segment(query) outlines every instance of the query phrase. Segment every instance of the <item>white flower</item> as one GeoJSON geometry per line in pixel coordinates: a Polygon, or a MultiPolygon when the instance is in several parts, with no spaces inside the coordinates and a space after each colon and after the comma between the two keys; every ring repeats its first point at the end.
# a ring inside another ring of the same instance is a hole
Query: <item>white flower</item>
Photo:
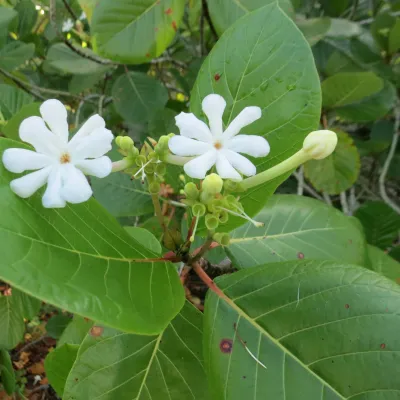
{"type": "Polygon", "coordinates": [[[68,32],[73,28],[75,24],[73,20],[70,18],[63,22],[62,27],[62,32],[68,32]]]}
{"type": "Polygon", "coordinates": [[[79,20],[83,20],[87,19],[87,16],[85,12],[83,11],[80,16],[79,19],[79,20]]]}
{"type": "Polygon", "coordinates": [[[38,170],[10,182],[10,188],[19,196],[26,199],[47,183],[47,187],[42,200],[43,206],[47,208],[56,208],[65,207],[66,203],[80,203],[88,200],[93,193],[84,173],[101,178],[105,177],[111,173],[112,165],[111,160],[103,154],[111,150],[113,137],[112,133],[106,129],[104,119],[98,115],[91,116],[68,143],[68,132],[67,111],[60,101],[54,99],[45,101],[40,108],[42,118],[35,116],[26,119],[20,124],[19,135],[22,140],[32,145],[36,151],[18,148],[11,148],[4,151],[2,161],[7,170],[14,173],[21,173],[27,170],[38,170]]]}
{"type": "Polygon", "coordinates": [[[198,156],[184,165],[184,169],[187,175],[194,178],[203,179],[209,169],[216,165],[217,172],[223,179],[242,180],[242,175],[251,176],[256,174],[256,168],[253,163],[238,153],[243,153],[255,157],[264,157],[269,153],[270,149],[268,142],[262,136],[248,135],[238,135],[241,129],[255,121],[261,117],[261,109],[257,107],[245,107],[223,132],[223,119],[222,118],[226,105],[225,100],[220,95],[212,94],[205,97],[202,103],[202,109],[208,118],[210,127],[190,113],[181,113],[175,119],[180,131],[180,136],[174,136],[169,141],[169,148],[171,152],[179,156],[198,156]]]}

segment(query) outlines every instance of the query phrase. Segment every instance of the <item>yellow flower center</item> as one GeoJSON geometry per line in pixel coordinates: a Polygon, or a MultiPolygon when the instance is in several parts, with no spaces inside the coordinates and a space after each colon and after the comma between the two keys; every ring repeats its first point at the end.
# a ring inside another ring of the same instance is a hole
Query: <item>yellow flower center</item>
{"type": "Polygon", "coordinates": [[[71,160],[71,158],[69,154],[67,153],[63,153],[60,158],[60,163],[63,164],[69,163],[71,160]]]}
{"type": "Polygon", "coordinates": [[[217,142],[214,143],[214,147],[218,150],[222,148],[222,143],[217,141],[217,142]]]}

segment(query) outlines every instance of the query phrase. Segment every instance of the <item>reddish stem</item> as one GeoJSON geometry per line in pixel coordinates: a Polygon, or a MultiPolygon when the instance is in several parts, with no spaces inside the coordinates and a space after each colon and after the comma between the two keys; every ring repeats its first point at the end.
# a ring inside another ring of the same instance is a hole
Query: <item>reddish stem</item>
{"type": "Polygon", "coordinates": [[[192,267],[198,276],[208,287],[211,290],[215,293],[220,297],[226,300],[227,299],[229,300],[225,294],[222,291],[213,281],[202,268],[200,264],[197,262],[192,263],[192,267]]]}

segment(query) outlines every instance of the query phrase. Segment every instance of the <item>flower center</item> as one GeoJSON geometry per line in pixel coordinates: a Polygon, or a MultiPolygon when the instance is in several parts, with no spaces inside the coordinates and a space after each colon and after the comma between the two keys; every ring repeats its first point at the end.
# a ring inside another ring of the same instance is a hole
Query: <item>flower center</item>
{"type": "Polygon", "coordinates": [[[71,158],[69,154],[67,153],[63,153],[60,158],[60,163],[63,164],[69,163],[71,160],[71,158]]]}
{"type": "Polygon", "coordinates": [[[217,140],[214,144],[214,147],[218,150],[220,150],[222,147],[222,143],[218,141],[217,140]]]}

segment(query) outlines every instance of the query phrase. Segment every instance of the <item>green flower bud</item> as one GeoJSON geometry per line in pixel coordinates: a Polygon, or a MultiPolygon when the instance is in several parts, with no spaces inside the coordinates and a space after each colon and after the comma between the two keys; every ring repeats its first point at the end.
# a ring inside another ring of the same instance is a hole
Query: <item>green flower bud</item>
{"type": "Polygon", "coordinates": [[[199,191],[197,187],[193,182],[190,182],[186,184],[184,188],[184,192],[187,198],[193,199],[197,199],[199,195],[199,191]]]}
{"type": "Polygon", "coordinates": [[[148,189],[151,194],[158,194],[160,192],[160,188],[161,188],[159,183],[157,182],[151,182],[153,183],[149,184],[148,189]]]}
{"type": "Polygon", "coordinates": [[[136,158],[139,154],[139,150],[135,147],[134,146],[130,148],[128,152],[128,156],[132,158],[136,158]]]}
{"type": "Polygon", "coordinates": [[[327,157],[332,154],[336,147],[338,140],[337,135],[335,132],[327,130],[320,130],[318,131],[314,131],[307,135],[303,143],[303,151],[307,153],[311,159],[319,160],[327,157]]]}
{"type": "Polygon", "coordinates": [[[164,163],[160,162],[162,163],[157,163],[156,166],[155,171],[157,175],[161,175],[161,176],[165,174],[166,172],[166,167],[165,163],[164,163]]]}
{"type": "Polygon", "coordinates": [[[160,156],[162,156],[169,152],[168,144],[170,137],[165,135],[160,137],[158,142],[156,146],[154,147],[154,151],[160,156]]]}
{"type": "Polygon", "coordinates": [[[207,193],[215,195],[215,194],[220,193],[223,187],[223,182],[222,178],[218,175],[214,173],[211,174],[207,176],[206,176],[202,183],[202,191],[206,192],[207,193]]]}
{"type": "Polygon", "coordinates": [[[202,217],[205,213],[206,212],[206,208],[204,204],[200,203],[195,203],[192,207],[192,211],[194,216],[198,217],[202,217]]]}
{"type": "Polygon", "coordinates": [[[205,217],[205,224],[208,230],[214,230],[218,227],[219,223],[218,219],[215,215],[211,214],[207,214],[205,217]]]}
{"type": "Polygon", "coordinates": [[[142,167],[146,162],[146,157],[144,155],[140,155],[136,158],[135,162],[137,166],[142,167]]]}
{"type": "Polygon", "coordinates": [[[134,143],[132,139],[128,136],[118,136],[120,137],[116,138],[120,140],[116,141],[118,146],[123,150],[125,151],[129,151],[134,145],[134,143]]]}
{"type": "Polygon", "coordinates": [[[230,241],[230,237],[229,234],[225,233],[215,233],[213,236],[213,238],[215,241],[223,246],[228,246],[230,241]]]}

